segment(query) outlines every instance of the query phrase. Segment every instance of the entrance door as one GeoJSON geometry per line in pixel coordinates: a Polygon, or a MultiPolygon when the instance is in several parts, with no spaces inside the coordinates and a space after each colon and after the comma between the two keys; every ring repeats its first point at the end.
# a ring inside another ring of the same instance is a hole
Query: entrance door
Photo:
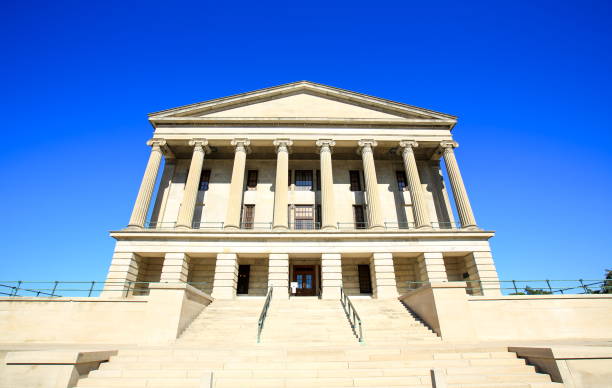
{"type": "Polygon", "coordinates": [[[239,265],[238,277],[237,290],[237,294],[248,294],[249,287],[250,269],[250,265],[239,265]]]}
{"type": "Polygon", "coordinates": [[[358,265],[358,276],[360,292],[362,294],[372,294],[372,287],[370,270],[370,266],[367,264],[363,265],[358,265]]]}
{"type": "Polygon", "coordinates": [[[315,271],[315,266],[294,266],[293,271],[293,282],[297,282],[296,296],[316,296],[315,271]]]}

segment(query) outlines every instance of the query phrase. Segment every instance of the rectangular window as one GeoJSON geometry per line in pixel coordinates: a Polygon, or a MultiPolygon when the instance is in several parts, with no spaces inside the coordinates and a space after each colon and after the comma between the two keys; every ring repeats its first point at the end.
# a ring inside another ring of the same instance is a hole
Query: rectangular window
{"type": "Polygon", "coordinates": [[[317,191],[321,191],[322,187],[321,186],[321,172],[320,170],[316,170],[316,189],[317,191]]]}
{"type": "Polygon", "coordinates": [[[360,175],[360,171],[358,170],[351,170],[349,171],[350,181],[350,191],[362,191],[360,175]]]}
{"type": "Polygon", "coordinates": [[[364,207],[363,205],[353,205],[354,216],[355,228],[358,229],[362,229],[366,228],[367,224],[365,216],[364,207]]]}
{"type": "Polygon", "coordinates": [[[244,205],[243,210],[242,224],[242,228],[247,229],[253,229],[254,215],[254,211],[255,205],[244,205]]]}
{"type": "Polygon", "coordinates": [[[294,229],[299,230],[310,230],[314,229],[314,210],[312,205],[296,205],[294,212],[294,218],[295,222],[294,229]]]}
{"type": "Polygon", "coordinates": [[[312,170],[295,170],[295,186],[296,191],[308,191],[312,190],[313,182],[313,175],[312,170]]]}
{"type": "Polygon", "coordinates": [[[258,177],[258,170],[248,170],[247,177],[247,190],[252,191],[250,190],[255,190],[257,189],[258,177]]]}
{"type": "Polygon", "coordinates": [[[288,186],[290,187],[292,184],[292,170],[288,170],[288,186]]]}
{"type": "Polygon", "coordinates": [[[200,177],[199,186],[199,190],[202,191],[207,191],[209,188],[209,184],[211,172],[211,170],[202,170],[200,177]]]}
{"type": "Polygon", "coordinates": [[[407,186],[407,181],[405,171],[396,171],[396,176],[398,188],[399,191],[405,191],[407,186]]]}
{"type": "Polygon", "coordinates": [[[322,212],[321,205],[316,205],[315,212],[315,229],[320,229],[322,225],[322,212]]]}

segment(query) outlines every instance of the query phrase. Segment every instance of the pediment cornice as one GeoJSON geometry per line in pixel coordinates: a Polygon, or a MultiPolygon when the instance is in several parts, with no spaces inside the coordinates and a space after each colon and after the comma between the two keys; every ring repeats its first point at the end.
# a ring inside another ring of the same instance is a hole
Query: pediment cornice
{"type": "Polygon", "coordinates": [[[233,123],[242,125],[265,124],[293,124],[297,123],[342,125],[359,124],[386,125],[439,125],[453,127],[457,120],[455,116],[337,88],[305,81],[292,83],[179,107],[149,114],[149,119],[152,124],[195,124],[208,125],[233,123]],[[343,104],[354,108],[358,113],[348,112],[345,117],[336,112],[332,115],[317,117],[316,107],[307,117],[300,117],[292,111],[292,116],[280,113],[260,114],[249,115],[249,111],[239,110],[241,108],[299,95],[307,95],[313,98],[325,99],[330,104],[343,104]]]}

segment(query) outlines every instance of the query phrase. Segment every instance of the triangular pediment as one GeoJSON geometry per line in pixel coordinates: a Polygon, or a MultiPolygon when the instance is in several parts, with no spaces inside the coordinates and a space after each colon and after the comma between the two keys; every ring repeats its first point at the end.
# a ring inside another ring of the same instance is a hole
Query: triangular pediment
{"type": "Polygon", "coordinates": [[[454,124],[456,120],[454,116],[361,94],[305,81],[294,83],[185,106],[155,113],[149,115],[151,122],[268,122],[318,122],[391,123],[395,124],[408,123],[454,124]]]}

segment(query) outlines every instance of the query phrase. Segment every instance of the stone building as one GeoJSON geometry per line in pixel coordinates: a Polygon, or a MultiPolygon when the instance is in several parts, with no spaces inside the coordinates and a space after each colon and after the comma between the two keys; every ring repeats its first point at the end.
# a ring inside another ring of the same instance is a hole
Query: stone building
{"type": "Polygon", "coordinates": [[[141,292],[147,286],[138,282],[187,282],[221,300],[243,295],[264,295],[273,286],[275,298],[318,295],[325,299],[338,299],[341,286],[348,295],[371,295],[375,298],[393,298],[426,282],[468,280],[472,294],[498,295],[499,287],[488,240],[494,233],[478,227],[457,162],[452,130],[457,121],[454,116],[315,83],[302,81],[162,111],[148,115],[155,132],[149,143],[151,153],[129,223],[125,229],[111,232],[117,243],[108,276],[108,293],[134,284],[131,292],[141,292]],[[443,178],[442,160],[449,178],[443,178]]]}

